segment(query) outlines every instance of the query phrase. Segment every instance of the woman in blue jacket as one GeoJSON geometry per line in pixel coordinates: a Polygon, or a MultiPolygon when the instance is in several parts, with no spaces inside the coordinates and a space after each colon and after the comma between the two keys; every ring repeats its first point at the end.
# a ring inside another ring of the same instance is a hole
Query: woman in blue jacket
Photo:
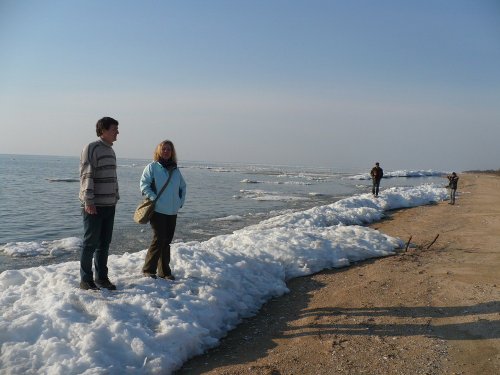
{"type": "Polygon", "coordinates": [[[150,221],[150,224],[153,230],[153,238],[147,253],[142,271],[145,276],[153,278],[159,277],[171,280],[175,280],[169,265],[170,261],[170,244],[174,235],[178,210],[182,207],[185,201],[186,193],[186,184],[179,169],[177,167],[177,158],[174,145],[170,140],[165,140],[156,147],[153,157],[154,161],[146,166],[142,174],[140,182],[140,189],[143,195],[151,200],[155,199],[157,195],[171,174],[170,180],[167,186],[156,202],[155,211],[150,221]]]}

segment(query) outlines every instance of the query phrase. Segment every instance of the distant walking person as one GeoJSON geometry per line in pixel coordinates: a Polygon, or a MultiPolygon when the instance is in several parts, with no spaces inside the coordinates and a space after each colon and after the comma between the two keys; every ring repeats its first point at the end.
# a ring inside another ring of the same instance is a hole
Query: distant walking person
{"type": "Polygon", "coordinates": [[[116,169],[117,165],[116,158],[112,145],[117,139],[119,122],[109,117],[103,117],[96,123],[96,134],[100,138],[84,147],[80,159],[80,190],[79,197],[83,207],[83,218],[84,230],[83,247],[80,262],[81,289],[100,290],[99,286],[114,291],[117,287],[108,280],[108,271],[107,264],[109,248],[112,237],[116,204],[119,199],[119,193],[116,169]],[[92,270],[92,262],[93,258],[96,276],[95,283],[92,270]]]}
{"type": "Polygon", "coordinates": [[[379,162],[376,162],[374,167],[371,170],[370,174],[372,178],[372,194],[378,198],[380,182],[383,176],[383,169],[379,166],[379,162]]]}
{"type": "Polygon", "coordinates": [[[142,271],[144,276],[154,278],[160,277],[166,279],[175,280],[170,267],[170,244],[173,238],[176,226],[177,213],[184,203],[186,196],[186,184],[180,171],[177,167],[177,157],[174,145],[171,141],[165,140],[156,146],[153,156],[154,161],[146,166],[140,180],[140,188],[142,195],[153,201],[162,188],[167,184],[164,190],[156,202],[155,211],[150,221],[153,232],[153,239],[148,249],[142,271]]]}
{"type": "Polygon", "coordinates": [[[452,172],[452,174],[447,176],[449,183],[448,187],[450,188],[450,204],[454,205],[455,203],[456,192],[458,184],[459,177],[457,176],[456,172],[452,172]]]}

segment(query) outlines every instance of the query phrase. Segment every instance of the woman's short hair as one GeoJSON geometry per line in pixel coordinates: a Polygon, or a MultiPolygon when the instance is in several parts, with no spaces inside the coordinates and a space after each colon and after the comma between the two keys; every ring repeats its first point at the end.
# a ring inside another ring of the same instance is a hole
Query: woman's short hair
{"type": "Polygon", "coordinates": [[[163,145],[167,144],[171,146],[172,151],[171,156],[171,160],[176,163],[177,163],[177,157],[175,149],[175,147],[172,141],[168,140],[164,140],[156,146],[153,156],[153,160],[156,161],[160,160],[161,158],[162,149],[163,145]]]}
{"type": "Polygon", "coordinates": [[[96,133],[99,138],[102,134],[103,134],[104,130],[109,130],[109,128],[113,125],[119,125],[118,121],[110,117],[104,117],[99,120],[98,121],[96,125],[96,133]]]}

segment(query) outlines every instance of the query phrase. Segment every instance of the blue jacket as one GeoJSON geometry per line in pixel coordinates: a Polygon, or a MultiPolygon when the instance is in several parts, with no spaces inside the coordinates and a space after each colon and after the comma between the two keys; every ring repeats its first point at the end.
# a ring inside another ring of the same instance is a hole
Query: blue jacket
{"type": "MultiPolygon", "coordinates": [[[[176,168],[171,171],[172,177],[168,185],[157,201],[155,207],[155,212],[156,212],[168,215],[176,215],[178,211],[184,204],[186,195],[186,184],[179,169],[176,168]]],[[[153,201],[169,177],[169,172],[160,163],[155,161],[146,166],[142,174],[140,181],[140,189],[143,195],[153,201]],[[154,190],[152,186],[154,180],[154,190]]]]}

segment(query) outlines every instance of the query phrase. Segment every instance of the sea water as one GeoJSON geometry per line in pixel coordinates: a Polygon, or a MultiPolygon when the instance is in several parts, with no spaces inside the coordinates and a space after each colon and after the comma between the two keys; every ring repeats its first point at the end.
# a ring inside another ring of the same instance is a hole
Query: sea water
{"type": "MultiPolygon", "coordinates": [[[[203,241],[221,234],[226,234],[277,215],[332,203],[347,196],[370,192],[371,182],[366,171],[348,170],[336,170],[318,167],[262,165],[234,163],[219,163],[180,161],[179,167],[187,184],[187,199],[178,216],[174,242],[203,241]]],[[[50,264],[79,259],[83,229],[81,205],[78,198],[79,186],[79,157],[15,155],[0,155],[0,199],[2,206],[0,213],[0,271],[50,264]]],[[[133,253],[147,248],[152,237],[152,231],[148,224],[140,225],[132,221],[133,211],[141,199],[139,180],[143,170],[150,160],[117,158],[120,198],[117,207],[113,237],[110,249],[111,254],[133,253]]],[[[382,181],[381,189],[394,186],[412,186],[427,183],[443,183],[442,172],[424,171],[385,171],[389,178],[382,181]]]]}

